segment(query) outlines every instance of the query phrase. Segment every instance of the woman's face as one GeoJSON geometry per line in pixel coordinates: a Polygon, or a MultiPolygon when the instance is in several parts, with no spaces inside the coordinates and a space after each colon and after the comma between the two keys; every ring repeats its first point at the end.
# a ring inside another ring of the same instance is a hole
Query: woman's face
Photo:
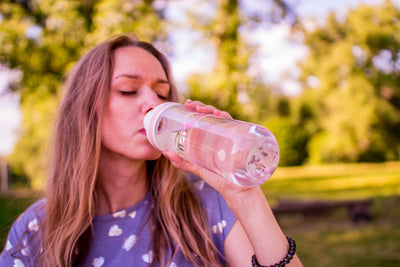
{"type": "Polygon", "coordinates": [[[129,159],[148,160],[154,160],[161,156],[161,152],[151,146],[147,139],[143,124],[143,120],[146,113],[158,105],[166,101],[170,91],[170,86],[163,68],[161,64],[154,56],[144,49],[137,47],[122,47],[116,49],[114,53],[114,67],[111,82],[111,87],[109,97],[104,110],[102,133],[102,153],[106,153],[114,157],[124,157],[129,159]]]}

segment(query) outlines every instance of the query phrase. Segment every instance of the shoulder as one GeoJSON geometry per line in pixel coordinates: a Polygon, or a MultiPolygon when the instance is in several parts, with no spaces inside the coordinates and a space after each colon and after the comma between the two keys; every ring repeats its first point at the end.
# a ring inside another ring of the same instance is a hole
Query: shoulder
{"type": "Polygon", "coordinates": [[[235,216],[221,195],[213,188],[206,183],[200,178],[192,174],[189,174],[188,177],[193,189],[198,196],[202,205],[206,211],[211,229],[213,234],[222,234],[225,236],[229,231],[233,225],[236,220],[235,216]]]}
{"type": "Polygon", "coordinates": [[[13,224],[13,228],[17,228],[18,229],[22,228],[22,230],[27,231],[38,231],[39,229],[39,224],[43,219],[45,215],[45,199],[41,199],[33,204],[24,211],[13,224]]]}
{"type": "MultiPolygon", "coordinates": [[[[42,199],[33,204],[22,213],[13,224],[9,232],[4,249],[2,255],[6,253],[14,250],[21,245],[26,246],[26,244],[40,229],[40,224],[44,217],[45,213],[45,201],[46,200],[42,199]]],[[[22,249],[22,254],[27,250],[22,249]]]]}

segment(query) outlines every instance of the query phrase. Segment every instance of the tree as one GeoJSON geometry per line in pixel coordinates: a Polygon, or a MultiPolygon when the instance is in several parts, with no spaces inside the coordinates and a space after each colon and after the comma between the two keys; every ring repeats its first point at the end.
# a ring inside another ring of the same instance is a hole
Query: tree
{"type": "Polygon", "coordinates": [[[216,61],[212,72],[202,75],[198,74],[191,77],[188,82],[190,93],[189,97],[200,100],[206,103],[215,105],[224,110],[229,110],[233,117],[240,117],[241,113],[240,104],[238,98],[239,91],[246,87],[248,80],[246,76],[247,60],[249,54],[245,45],[239,34],[238,29],[241,23],[239,16],[238,0],[223,0],[219,2],[220,6],[215,6],[216,10],[215,16],[212,21],[208,22],[204,30],[205,35],[210,38],[216,49],[216,61]]]}
{"type": "Polygon", "coordinates": [[[244,33],[253,30],[258,27],[268,27],[285,19],[291,20],[295,25],[296,19],[292,9],[287,5],[286,1],[271,0],[259,4],[268,7],[270,13],[262,12],[245,12],[243,5],[247,2],[235,0],[208,1],[214,10],[213,15],[204,19],[204,15],[196,13],[194,9],[191,14],[194,30],[199,31],[203,42],[209,40],[208,46],[215,51],[215,62],[208,63],[212,66],[210,73],[197,73],[191,76],[187,82],[189,89],[187,96],[216,106],[231,113],[234,118],[253,121],[260,123],[265,123],[267,117],[275,115],[274,107],[276,107],[272,87],[265,84],[260,77],[249,77],[250,64],[249,59],[257,48],[246,40],[244,33]],[[203,19],[199,19],[201,15],[203,19]]]}
{"type": "Polygon", "coordinates": [[[101,40],[113,34],[128,32],[136,32],[143,39],[151,41],[165,36],[163,24],[160,18],[162,11],[154,8],[151,1],[107,0],[97,0],[71,1],[65,0],[15,1],[7,0],[0,5],[1,20],[0,25],[0,63],[12,69],[20,69],[24,74],[19,86],[15,88],[21,95],[21,107],[24,118],[19,141],[16,145],[13,154],[7,158],[13,170],[19,174],[23,173],[30,178],[31,184],[34,188],[39,188],[43,185],[45,165],[44,156],[47,151],[48,141],[59,97],[62,91],[61,84],[63,78],[71,67],[85,51],[101,40]]]}
{"type": "Polygon", "coordinates": [[[257,46],[250,43],[246,38],[246,32],[255,31],[258,27],[268,28],[284,20],[288,21],[293,27],[297,26],[297,18],[292,9],[283,1],[265,1],[259,4],[263,7],[259,10],[245,11],[244,5],[246,1],[230,0],[213,1],[215,13],[210,19],[197,20],[198,15],[194,10],[192,21],[202,21],[201,25],[196,24],[195,30],[201,31],[204,40],[211,40],[212,46],[216,50],[215,62],[210,62],[213,66],[211,72],[204,74],[193,74],[188,81],[189,88],[188,97],[199,100],[216,106],[223,110],[227,110],[236,119],[251,121],[263,125],[272,131],[277,138],[281,150],[280,165],[297,165],[302,163],[306,157],[305,147],[306,137],[304,130],[295,127],[288,117],[290,113],[290,106],[288,97],[284,96],[274,86],[266,84],[260,71],[255,75],[250,75],[249,71],[251,67],[251,58],[257,50],[257,46]]]}
{"type": "Polygon", "coordinates": [[[305,86],[304,92],[293,104],[293,118],[300,126],[307,130],[310,140],[308,144],[310,161],[314,163],[346,161],[372,161],[395,160],[400,158],[400,52],[400,11],[389,1],[377,7],[360,5],[354,10],[350,11],[345,20],[341,23],[332,13],[328,18],[325,25],[311,32],[305,32],[305,43],[309,47],[310,53],[306,60],[300,64],[302,72],[301,80],[305,86]]]}

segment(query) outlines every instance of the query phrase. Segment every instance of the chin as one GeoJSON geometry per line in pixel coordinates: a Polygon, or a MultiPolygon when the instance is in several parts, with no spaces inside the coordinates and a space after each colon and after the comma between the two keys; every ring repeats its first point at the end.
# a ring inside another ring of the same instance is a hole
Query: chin
{"type": "Polygon", "coordinates": [[[148,154],[145,159],[148,160],[155,160],[159,159],[162,155],[161,151],[157,150],[153,152],[148,154]]]}

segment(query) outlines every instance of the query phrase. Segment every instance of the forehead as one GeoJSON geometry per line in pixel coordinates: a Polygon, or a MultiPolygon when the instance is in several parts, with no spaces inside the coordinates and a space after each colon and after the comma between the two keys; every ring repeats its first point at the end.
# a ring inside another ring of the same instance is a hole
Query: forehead
{"type": "Polygon", "coordinates": [[[166,75],[164,70],[160,62],[156,57],[146,50],[142,48],[138,47],[119,47],[114,52],[114,58],[113,79],[119,75],[123,74],[136,75],[141,76],[145,78],[156,79],[166,79],[166,75]]]}

